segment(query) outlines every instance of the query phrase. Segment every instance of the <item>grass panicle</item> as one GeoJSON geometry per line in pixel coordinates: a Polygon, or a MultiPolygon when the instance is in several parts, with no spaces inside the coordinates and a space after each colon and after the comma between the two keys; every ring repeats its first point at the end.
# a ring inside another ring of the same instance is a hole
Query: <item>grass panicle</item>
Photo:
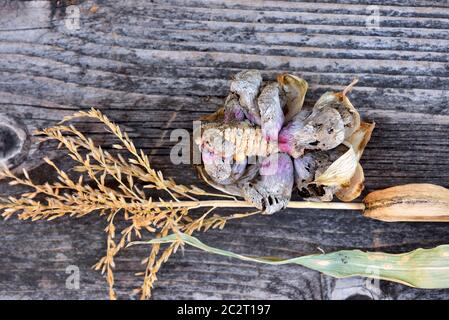
{"type": "MultiPolygon", "coordinates": [[[[153,169],[149,158],[142,150],[138,150],[127,134],[98,110],[92,109],[88,111],[81,111],[64,118],[62,122],[52,127],[44,129],[36,133],[45,140],[55,140],[66,152],[67,156],[73,160],[72,172],[76,174],[76,179],[63,171],[55,162],[47,158],[43,159],[58,174],[57,182],[40,184],[34,183],[25,169],[20,176],[5,168],[0,169],[0,178],[7,178],[11,186],[20,185],[31,189],[19,197],[0,198],[0,210],[5,219],[15,216],[22,220],[52,220],[66,216],[79,218],[92,213],[101,215],[107,220],[106,235],[106,254],[95,264],[94,269],[100,271],[105,275],[109,288],[109,299],[117,299],[114,289],[114,278],[115,256],[133,240],[148,237],[154,239],[182,232],[190,235],[197,231],[224,227],[227,221],[251,215],[256,213],[222,216],[212,213],[216,208],[211,201],[202,203],[201,197],[214,195],[229,198],[225,195],[212,194],[197,187],[178,184],[172,179],[165,178],[162,172],[153,169]],[[66,123],[80,118],[89,118],[101,122],[111,134],[120,141],[112,147],[119,152],[113,154],[96,145],[91,138],[87,137],[74,126],[66,123]],[[119,214],[126,222],[128,226],[117,232],[115,221],[119,214]],[[166,194],[165,200],[158,196],[154,200],[150,193],[158,191],[166,194]],[[191,215],[193,209],[204,210],[203,214],[191,215]],[[114,187],[110,186],[112,180],[114,187]]],[[[149,298],[160,268],[178,248],[182,244],[174,243],[162,250],[160,243],[155,243],[144,261],[143,283],[138,290],[142,299],[149,298]]]]}

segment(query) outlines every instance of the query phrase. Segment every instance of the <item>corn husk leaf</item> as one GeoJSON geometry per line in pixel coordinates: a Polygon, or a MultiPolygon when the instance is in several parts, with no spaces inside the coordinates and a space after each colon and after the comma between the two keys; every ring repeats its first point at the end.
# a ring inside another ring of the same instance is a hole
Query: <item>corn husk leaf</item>
{"type": "MultiPolygon", "coordinates": [[[[349,182],[349,185],[341,187],[335,194],[339,200],[347,202],[351,201],[359,197],[364,188],[364,175],[363,168],[358,161],[356,170],[349,182]]],[[[375,126],[375,122],[371,123],[362,122],[357,130],[346,140],[346,144],[351,145],[355,152],[357,156],[357,160],[359,161],[363,153],[365,148],[371,137],[372,132],[375,126]]]]}
{"type": "Polygon", "coordinates": [[[341,156],[336,160],[319,176],[315,179],[314,183],[319,185],[344,187],[349,185],[351,179],[354,175],[356,171],[358,163],[358,159],[357,155],[351,145],[348,150],[341,156]]]}
{"type": "Polygon", "coordinates": [[[254,257],[237,254],[232,252],[208,246],[196,238],[185,234],[180,233],[142,243],[150,244],[163,243],[169,243],[180,241],[207,252],[243,260],[273,265],[298,264],[337,278],[343,278],[355,276],[360,276],[391,281],[418,288],[433,289],[449,288],[449,245],[443,245],[430,249],[418,249],[404,254],[392,254],[377,252],[365,252],[358,250],[345,250],[324,254],[309,255],[290,259],[284,259],[272,257],[254,257]]]}
{"type": "Polygon", "coordinates": [[[348,143],[352,146],[356,153],[359,161],[361,157],[365,148],[371,137],[371,135],[375,127],[375,123],[370,123],[362,122],[359,128],[345,141],[348,143]]]}
{"type": "Polygon", "coordinates": [[[338,199],[345,202],[349,202],[359,197],[364,188],[364,172],[362,166],[358,162],[355,173],[351,179],[348,186],[344,186],[337,190],[335,194],[338,199]]]}
{"type": "Polygon", "coordinates": [[[293,117],[301,111],[304,101],[306,93],[308,89],[308,83],[303,79],[290,74],[282,74],[277,77],[278,82],[282,87],[286,95],[286,110],[285,114],[284,123],[288,123],[293,117]]]}

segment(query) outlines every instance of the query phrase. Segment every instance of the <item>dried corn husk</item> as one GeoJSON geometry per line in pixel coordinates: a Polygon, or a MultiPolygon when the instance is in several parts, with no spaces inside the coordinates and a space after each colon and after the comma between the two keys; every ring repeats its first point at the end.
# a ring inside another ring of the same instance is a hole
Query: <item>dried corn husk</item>
{"type": "Polygon", "coordinates": [[[313,193],[314,187],[310,188],[314,183],[316,187],[323,186],[325,188],[316,190],[324,190],[324,194],[318,197],[311,194],[310,200],[331,201],[334,194],[342,201],[351,201],[359,196],[364,188],[364,176],[363,169],[359,162],[365,147],[369,140],[376,124],[362,122],[360,126],[346,141],[344,145],[352,147],[341,156],[329,165],[324,161],[325,170],[321,174],[319,169],[315,169],[315,181],[305,179],[302,184],[297,182],[298,189],[303,189],[313,193]]]}
{"type": "Polygon", "coordinates": [[[375,127],[375,122],[371,123],[361,122],[360,127],[345,141],[348,143],[353,147],[357,155],[358,159],[360,159],[366,146],[369,141],[371,137],[371,135],[375,127]]]}
{"type": "Polygon", "coordinates": [[[352,177],[353,177],[356,171],[358,163],[358,159],[357,155],[351,145],[348,150],[328,167],[326,171],[319,176],[315,178],[315,183],[319,185],[331,186],[340,187],[348,186],[352,177]]]}
{"type": "Polygon", "coordinates": [[[285,95],[285,118],[284,123],[289,122],[295,115],[299,113],[303,105],[305,96],[308,89],[308,83],[303,79],[290,74],[285,74],[278,75],[277,80],[281,87],[285,95]]]}
{"type": "MultiPolygon", "coordinates": [[[[364,175],[363,168],[358,161],[357,167],[355,173],[351,179],[348,186],[342,186],[335,194],[339,200],[347,202],[351,201],[359,197],[364,188],[364,175]]],[[[355,151],[359,161],[367,144],[371,137],[372,132],[375,126],[375,123],[370,123],[362,122],[358,130],[357,130],[348,138],[347,143],[349,143],[355,151]]]]}
{"type": "Polygon", "coordinates": [[[418,249],[404,254],[391,254],[379,252],[365,252],[358,250],[345,250],[324,254],[308,255],[290,259],[283,259],[272,257],[268,258],[245,256],[228,251],[208,246],[192,236],[180,233],[142,243],[154,244],[159,243],[169,243],[177,241],[181,241],[207,252],[248,261],[273,265],[296,264],[312,269],[337,278],[342,278],[358,276],[387,280],[418,288],[431,289],[449,288],[449,245],[444,245],[429,249],[418,249]]]}
{"type": "Polygon", "coordinates": [[[364,188],[364,172],[362,166],[358,162],[355,173],[351,179],[348,186],[344,186],[337,190],[335,194],[338,199],[342,201],[349,202],[359,197],[364,188]]]}
{"type": "Polygon", "coordinates": [[[333,186],[326,186],[318,185],[314,182],[315,178],[323,174],[332,163],[348,150],[345,146],[344,148],[339,148],[327,151],[309,152],[305,154],[305,155],[294,160],[296,185],[300,196],[308,201],[331,201],[337,188],[333,186]]]}
{"type": "Polygon", "coordinates": [[[443,187],[431,184],[406,184],[372,192],[364,199],[365,207],[364,216],[388,222],[407,221],[449,222],[449,190],[443,187]]]}

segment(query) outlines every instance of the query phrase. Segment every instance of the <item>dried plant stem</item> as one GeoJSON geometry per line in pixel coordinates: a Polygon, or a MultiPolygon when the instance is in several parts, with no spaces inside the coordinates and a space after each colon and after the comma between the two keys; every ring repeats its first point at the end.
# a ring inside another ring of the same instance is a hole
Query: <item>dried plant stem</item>
{"type": "Polygon", "coordinates": [[[322,209],[345,210],[359,210],[363,211],[365,207],[364,203],[355,203],[333,202],[320,202],[292,201],[288,204],[287,208],[299,208],[322,209]]]}
{"type": "MultiPolygon", "coordinates": [[[[227,208],[252,208],[255,206],[250,203],[245,201],[223,200],[203,200],[201,201],[190,201],[170,202],[170,207],[182,207],[197,208],[204,207],[227,208]]],[[[364,211],[365,207],[364,203],[355,203],[333,202],[320,202],[298,201],[290,201],[287,208],[298,209],[306,208],[313,209],[322,209],[345,210],[360,210],[364,211]]],[[[151,205],[158,207],[167,207],[168,202],[152,202],[151,205]]]]}

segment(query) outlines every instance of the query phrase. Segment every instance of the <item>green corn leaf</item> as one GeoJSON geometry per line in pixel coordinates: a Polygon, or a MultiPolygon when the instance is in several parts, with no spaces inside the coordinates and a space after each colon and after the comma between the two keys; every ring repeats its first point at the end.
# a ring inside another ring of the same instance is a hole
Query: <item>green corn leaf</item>
{"type": "Polygon", "coordinates": [[[449,245],[443,245],[430,249],[418,249],[404,254],[392,254],[377,252],[365,252],[358,250],[344,250],[331,253],[310,255],[289,259],[285,259],[269,257],[254,257],[237,254],[232,252],[208,246],[196,238],[179,232],[159,239],[155,239],[144,243],[148,244],[163,243],[169,243],[181,241],[195,247],[208,252],[242,260],[274,265],[291,264],[298,264],[334,277],[339,278],[358,276],[387,280],[404,284],[413,287],[431,289],[449,288],[449,245]]]}

